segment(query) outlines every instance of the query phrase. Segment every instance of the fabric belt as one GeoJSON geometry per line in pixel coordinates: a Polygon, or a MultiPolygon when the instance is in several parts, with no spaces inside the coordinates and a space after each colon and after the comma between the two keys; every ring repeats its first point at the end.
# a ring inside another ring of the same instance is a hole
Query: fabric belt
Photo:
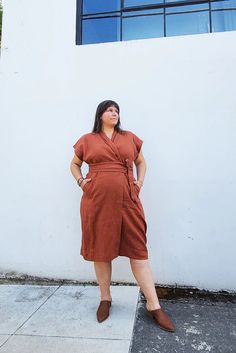
{"type": "Polygon", "coordinates": [[[130,188],[131,196],[130,194],[131,198],[134,202],[138,202],[139,200],[135,191],[135,186],[133,182],[133,166],[129,164],[129,159],[126,159],[124,163],[117,161],[105,162],[101,162],[93,163],[89,164],[89,172],[122,172],[126,174],[127,174],[128,181],[130,188]]]}

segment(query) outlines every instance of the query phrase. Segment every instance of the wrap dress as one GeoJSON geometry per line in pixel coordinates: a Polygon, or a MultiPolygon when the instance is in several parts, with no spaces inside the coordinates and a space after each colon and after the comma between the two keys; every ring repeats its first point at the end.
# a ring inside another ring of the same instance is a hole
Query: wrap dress
{"type": "Polygon", "coordinates": [[[102,131],[98,133],[93,132],[82,135],[77,142],[73,145],[75,154],[90,166],[85,178],[92,178],[83,187],[83,192],[80,204],[80,209],[82,236],[80,253],[87,261],[101,261],[108,262],[119,256],[124,256],[135,259],[148,259],[147,240],[146,234],[147,228],[143,207],[139,195],[140,189],[138,185],[134,184],[135,178],[133,174],[133,163],[140,151],[143,142],[140,138],[130,131],[126,131],[123,133],[114,130],[112,137],[110,138],[102,131]]]}

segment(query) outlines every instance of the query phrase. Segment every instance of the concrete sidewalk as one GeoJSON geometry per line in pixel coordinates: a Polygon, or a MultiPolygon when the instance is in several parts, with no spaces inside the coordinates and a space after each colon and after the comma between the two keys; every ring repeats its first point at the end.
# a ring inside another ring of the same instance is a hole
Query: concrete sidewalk
{"type": "Polygon", "coordinates": [[[176,333],[171,333],[161,330],[146,313],[145,306],[145,299],[137,286],[119,285],[110,286],[113,300],[109,318],[102,323],[98,323],[96,319],[96,312],[100,299],[99,287],[95,285],[66,285],[0,284],[0,353],[119,353],[154,353],[194,353],[198,352],[225,353],[236,353],[236,318],[235,297],[231,297],[212,301],[208,298],[200,298],[196,297],[184,298],[160,299],[163,309],[169,314],[176,326],[176,333]]]}
{"type": "Polygon", "coordinates": [[[139,290],[138,286],[111,286],[111,291],[113,302],[109,318],[102,323],[98,323],[96,319],[96,312],[100,299],[99,286],[67,285],[0,285],[0,353],[7,353],[119,353],[129,352],[134,322],[139,290]]]}

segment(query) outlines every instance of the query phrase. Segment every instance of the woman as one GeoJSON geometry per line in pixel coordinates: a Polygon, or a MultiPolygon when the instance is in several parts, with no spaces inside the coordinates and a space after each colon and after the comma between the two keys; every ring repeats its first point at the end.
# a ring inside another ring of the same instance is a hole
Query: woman
{"type": "Polygon", "coordinates": [[[80,137],[73,147],[75,154],[71,164],[71,171],[78,184],[83,191],[80,207],[82,234],[82,242],[80,254],[87,260],[94,262],[95,271],[101,294],[101,298],[97,313],[98,322],[104,321],[109,315],[109,311],[112,301],[110,290],[111,275],[112,269],[111,261],[118,256],[124,256],[129,257],[132,271],[147,301],[146,308],[148,313],[162,329],[172,332],[176,331],[175,327],[165,312],[161,308],[155,288],[149,263],[148,256],[146,232],[147,226],[143,209],[139,196],[146,171],[146,164],[141,149],[143,141],[130,131],[123,131],[120,126],[119,107],[117,103],[111,100],[107,100],[100,103],[97,107],[93,131],[80,137]],[[89,166],[89,171],[84,179],[82,175],[81,166],[84,160],[89,166]],[[137,174],[137,181],[133,175],[133,162],[135,163],[137,174]]]}

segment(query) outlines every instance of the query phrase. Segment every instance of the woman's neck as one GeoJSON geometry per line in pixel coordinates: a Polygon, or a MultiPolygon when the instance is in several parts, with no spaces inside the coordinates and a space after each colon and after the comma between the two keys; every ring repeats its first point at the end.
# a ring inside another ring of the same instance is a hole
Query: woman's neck
{"type": "Polygon", "coordinates": [[[102,127],[102,130],[106,135],[111,136],[112,135],[114,131],[114,127],[102,127]]]}

